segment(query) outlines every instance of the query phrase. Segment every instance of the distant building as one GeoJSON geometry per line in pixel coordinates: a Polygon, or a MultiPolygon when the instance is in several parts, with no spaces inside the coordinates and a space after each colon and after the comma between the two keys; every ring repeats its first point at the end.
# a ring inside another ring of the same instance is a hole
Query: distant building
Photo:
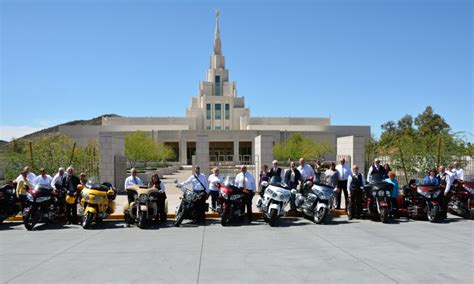
{"type": "MultiPolygon", "coordinates": [[[[101,176],[112,174],[116,169],[112,166],[109,172],[103,170],[105,163],[114,164],[114,156],[123,156],[123,136],[135,130],[149,131],[153,138],[169,145],[175,150],[179,162],[189,165],[193,163],[192,156],[196,157],[196,163],[207,164],[217,161],[222,162],[260,164],[267,163],[272,160],[271,147],[276,143],[284,142],[292,133],[299,132],[316,142],[326,143],[337,149],[337,154],[353,156],[353,160],[363,165],[363,141],[370,136],[370,126],[339,126],[331,125],[329,117],[251,117],[250,110],[245,104],[245,98],[238,96],[236,82],[229,80],[229,71],[225,65],[225,59],[223,55],[219,27],[219,20],[217,15],[216,22],[213,53],[210,59],[210,65],[206,73],[206,80],[199,83],[198,97],[192,97],[185,117],[113,117],[103,118],[101,126],[60,126],[59,131],[68,135],[81,145],[87,144],[90,139],[98,139],[102,148],[107,147],[101,151],[101,176]],[[103,145],[112,144],[116,141],[114,146],[108,147],[103,145]]],[[[328,159],[336,159],[336,153],[328,155],[328,159]]]]}

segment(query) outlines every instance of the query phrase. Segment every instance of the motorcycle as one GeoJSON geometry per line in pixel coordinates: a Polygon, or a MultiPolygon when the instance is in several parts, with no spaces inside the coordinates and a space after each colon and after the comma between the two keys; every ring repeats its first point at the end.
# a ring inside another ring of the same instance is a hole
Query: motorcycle
{"type": "MultiPolygon", "coordinates": [[[[177,187],[183,192],[183,196],[180,197],[181,201],[180,205],[177,206],[176,211],[175,219],[173,223],[174,226],[179,227],[184,219],[190,219],[194,221],[198,221],[200,212],[198,212],[199,206],[197,203],[202,201],[203,198],[206,199],[206,192],[202,191],[196,192],[186,186],[181,186],[175,181],[177,187]]],[[[205,207],[204,209],[206,213],[208,210],[209,204],[205,202],[205,207]]]]}
{"type": "Polygon", "coordinates": [[[227,177],[221,186],[221,184],[217,184],[219,191],[219,196],[217,200],[218,207],[217,211],[221,217],[221,225],[224,226],[231,224],[234,219],[242,217],[245,215],[245,205],[244,201],[245,195],[241,188],[235,187],[232,178],[227,177]]]}
{"type": "Polygon", "coordinates": [[[362,198],[363,202],[362,214],[367,217],[371,218],[378,219],[383,223],[388,223],[391,214],[392,208],[390,199],[391,193],[393,189],[393,184],[381,181],[378,181],[373,183],[368,184],[363,187],[363,194],[362,198]]]}
{"type": "Polygon", "coordinates": [[[304,187],[307,189],[306,192],[296,194],[295,202],[297,211],[301,212],[305,215],[313,219],[314,223],[319,224],[325,223],[329,222],[335,208],[335,204],[334,188],[327,185],[321,184],[313,184],[311,179],[305,182],[304,187]]]}
{"type": "Polygon", "coordinates": [[[19,198],[17,197],[15,184],[8,184],[0,188],[0,225],[7,218],[16,216],[21,210],[21,203],[19,198]]]}
{"type": "MultiPolygon", "coordinates": [[[[159,221],[159,210],[157,202],[160,194],[164,194],[164,191],[153,187],[151,188],[144,186],[133,185],[127,188],[127,195],[132,195],[134,199],[130,204],[127,199],[124,204],[124,214],[125,222],[128,226],[136,221],[139,228],[144,229],[148,223],[154,219],[155,221],[159,221]]],[[[167,213],[167,201],[165,201],[165,213],[167,213]]]]}
{"type": "Polygon", "coordinates": [[[27,204],[23,210],[23,219],[24,225],[27,230],[33,230],[34,226],[39,222],[43,222],[48,223],[54,220],[61,215],[59,206],[57,201],[59,196],[59,192],[55,190],[49,185],[36,185],[35,187],[31,187],[27,189],[27,204]]]}
{"type": "Polygon", "coordinates": [[[432,185],[418,185],[416,180],[411,180],[408,185],[404,186],[404,193],[403,208],[401,208],[400,212],[405,212],[406,217],[414,219],[427,219],[431,222],[438,222],[442,220],[442,209],[440,199],[442,196],[443,192],[440,187],[432,185]]]}
{"type": "Polygon", "coordinates": [[[458,180],[460,181],[456,181],[451,191],[452,193],[451,197],[448,203],[448,210],[452,213],[464,217],[464,218],[474,220],[474,182],[465,182],[458,180]]]}
{"type": "Polygon", "coordinates": [[[262,199],[260,196],[257,202],[257,208],[262,212],[264,220],[269,223],[269,225],[273,227],[278,225],[280,221],[280,217],[286,215],[285,209],[288,204],[290,200],[291,194],[297,194],[295,189],[290,190],[286,184],[281,181],[281,177],[277,176],[273,176],[269,183],[265,181],[262,182],[262,188],[266,188],[262,199]]]}
{"type": "Polygon", "coordinates": [[[104,219],[109,215],[113,213],[115,209],[115,199],[117,194],[115,188],[109,183],[105,183],[99,184],[89,181],[85,186],[79,185],[78,187],[81,191],[81,209],[83,210],[82,217],[82,225],[84,229],[90,229],[92,222],[100,223],[104,219]]]}

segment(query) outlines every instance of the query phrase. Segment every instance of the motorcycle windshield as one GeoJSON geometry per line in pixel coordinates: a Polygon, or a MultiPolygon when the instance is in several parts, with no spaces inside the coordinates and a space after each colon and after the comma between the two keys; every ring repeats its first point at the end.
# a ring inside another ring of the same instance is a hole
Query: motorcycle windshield
{"type": "Polygon", "coordinates": [[[269,185],[283,188],[288,189],[288,186],[282,180],[280,176],[273,176],[270,180],[269,185]]]}
{"type": "Polygon", "coordinates": [[[236,177],[227,176],[224,178],[223,185],[226,186],[234,186],[235,178],[236,177]]]}

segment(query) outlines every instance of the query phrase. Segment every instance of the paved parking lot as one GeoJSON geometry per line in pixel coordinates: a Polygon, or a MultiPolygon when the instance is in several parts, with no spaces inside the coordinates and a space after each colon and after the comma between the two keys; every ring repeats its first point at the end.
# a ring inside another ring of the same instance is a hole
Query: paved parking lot
{"type": "Polygon", "coordinates": [[[0,281],[17,283],[84,282],[111,282],[120,283],[143,282],[180,283],[224,283],[228,282],[265,283],[339,282],[354,283],[413,283],[417,282],[454,283],[473,283],[474,277],[473,222],[450,215],[447,222],[439,224],[401,219],[390,224],[383,224],[367,220],[355,220],[348,222],[346,216],[335,218],[331,224],[317,225],[300,218],[287,218],[281,227],[272,228],[259,219],[251,225],[239,225],[231,227],[222,227],[217,220],[209,220],[206,226],[185,225],[179,228],[172,227],[171,221],[165,226],[141,230],[135,227],[125,228],[122,222],[108,221],[93,230],[84,230],[78,226],[45,225],[32,232],[26,231],[21,223],[10,222],[0,225],[0,281]]]}

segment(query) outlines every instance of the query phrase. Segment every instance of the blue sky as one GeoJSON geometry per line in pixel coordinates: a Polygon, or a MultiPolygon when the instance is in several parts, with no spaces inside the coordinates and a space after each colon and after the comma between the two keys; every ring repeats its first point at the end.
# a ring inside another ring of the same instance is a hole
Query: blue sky
{"type": "Polygon", "coordinates": [[[419,0],[363,1],[166,1],[16,1],[2,0],[1,5],[1,103],[0,139],[5,139],[41,128],[76,119],[87,119],[106,113],[114,113],[125,116],[183,116],[191,96],[197,96],[198,81],[204,79],[212,49],[214,26],[214,7],[221,10],[220,24],[223,50],[231,80],[237,81],[238,96],[244,96],[253,116],[330,116],[334,125],[371,125],[373,134],[380,135],[380,125],[389,120],[397,120],[406,114],[417,115],[429,104],[445,118],[455,131],[473,132],[473,66],[472,47],[473,3],[467,0],[423,1],[419,0]]]}

